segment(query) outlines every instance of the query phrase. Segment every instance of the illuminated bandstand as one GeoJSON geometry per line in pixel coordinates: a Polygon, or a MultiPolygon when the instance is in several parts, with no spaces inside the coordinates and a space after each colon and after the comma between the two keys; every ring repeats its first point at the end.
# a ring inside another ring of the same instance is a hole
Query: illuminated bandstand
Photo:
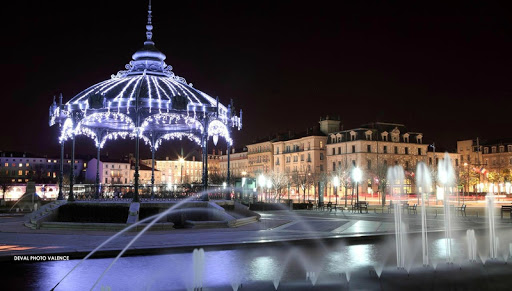
{"type": "MultiPolygon", "coordinates": [[[[231,132],[233,128],[240,130],[242,126],[242,110],[237,117],[232,104],[224,106],[218,100],[195,88],[183,78],[173,74],[171,66],[165,63],[166,56],[156,48],[152,39],[151,4],[149,6],[145,46],[133,54],[133,60],[126,66],[126,70],[120,71],[109,79],[87,88],[66,103],[62,103],[62,94],[58,103],[54,100],[49,112],[50,126],[58,124],[60,129],[59,142],[61,146],[61,158],[58,199],[64,199],[62,190],[64,143],[68,141],[72,143],[71,163],[74,164],[75,148],[75,137],[83,135],[93,140],[97,149],[97,162],[95,199],[99,199],[100,189],[99,173],[100,149],[110,140],[131,138],[135,140],[134,201],[139,201],[139,142],[141,138],[150,148],[152,153],[152,164],[151,193],[154,197],[154,181],[155,153],[164,140],[179,140],[186,138],[196,143],[201,147],[203,168],[202,177],[203,186],[206,190],[208,185],[207,158],[209,137],[216,145],[220,135],[226,140],[229,154],[232,143],[231,132]]],[[[68,201],[74,201],[73,187],[74,175],[71,169],[68,201]]],[[[227,174],[229,183],[229,168],[227,174]]]]}

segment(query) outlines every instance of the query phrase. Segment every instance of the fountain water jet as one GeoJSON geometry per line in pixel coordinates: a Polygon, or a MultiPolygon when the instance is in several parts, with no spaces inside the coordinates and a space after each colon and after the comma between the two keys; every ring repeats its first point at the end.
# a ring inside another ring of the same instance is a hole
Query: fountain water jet
{"type": "Polygon", "coordinates": [[[422,252],[423,266],[429,266],[428,251],[427,223],[426,212],[426,204],[423,198],[426,192],[428,196],[428,190],[432,185],[432,181],[429,169],[425,163],[421,162],[417,164],[416,177],[416,182],[418,189],[418,193],[421,197],[421,213],[422,235],[422,252]]]}
{"type": "Polygon", "coordinates": [[[116,257],[113,261],[105,270],[100,276],[91,288],[90,290],[93,290],[96,285],[100,282],[103,277],[108,271],[131,246],[131,245],[150,228],[158,221],[170,213],[183,204],[194,198],[195,197],[190,197],[188,198],[183,200],[163,212],[159,214],[146,226],[130,241],[116,257]]]}
{"type": "Polygon", "coordinates": [[[472,262],[476,262],[477,256],[477,251],[476,247],[477,243],[474,230],[472,229],[468,229],[467,232],[467,241],[468,249],[469,261],[472,262]]]}
{"type": "Polygon", "coordinates": [[[444,215],[445,232],[446,242],[446,251],[447,263],[453,263],[452,246],[452,226],[450,210],[450,201],[451,187],[453,186],[455,179],[455,173],[448,153],[445,153],[444,158],[438,162],[438,179],[442,187],[443,193],[444,215]]]}
{"type": "Polygon", "coordinates": [[[200,248],[201,249],[194,249],[193,254],[193,286],[194,290],[202,290],[203,284],[204,259],[204,249],[200,248]]]}
{"type": "Polygon", "coordinates": [[[496,259],[498,254],[497,255],[498,245],[498,239],[496,236],[495,230],[494,203],[494,195],[493,191],[490,191],[486,197],[487,207],[487,211],[489,230],[489,240],[490,246],[489,244],[490,254],[490,259],[496,259]]]}
{"type": "Polygon", "coordinates": [[[401,192],[402,192],[405,179],[404,170],[400,165],[396,165],[398,166],[389,167],[387,173],[387,180],[389,181],[392,195],[396,186],[399,190],[398,196],[399,202],[394,204],[395,231],[396,245],[397,268],[401,269],[405,269],[405,253],[406,245],[405,232],[406,228],[402,218],[401,192]]]}

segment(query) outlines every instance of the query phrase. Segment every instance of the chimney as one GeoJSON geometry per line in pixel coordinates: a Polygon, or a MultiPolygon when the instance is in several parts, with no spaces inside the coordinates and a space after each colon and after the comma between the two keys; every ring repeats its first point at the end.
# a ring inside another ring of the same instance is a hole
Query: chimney
{"type": "Polygon", "coordinates": [[[232,148],[232,152],[230,153],[234,154],[235,152],[235,148],[232,148]]]}
{"type": "Polygon", "coordinates": [[[169,157],[167,155],[166,157],[166,161],[169,161],[169,157]]]}
{"type": "Polygon", "coordinates": [[[196,159],[195,154],[193,157],[192,155],[192,160],[195,161],[196,159]]]}

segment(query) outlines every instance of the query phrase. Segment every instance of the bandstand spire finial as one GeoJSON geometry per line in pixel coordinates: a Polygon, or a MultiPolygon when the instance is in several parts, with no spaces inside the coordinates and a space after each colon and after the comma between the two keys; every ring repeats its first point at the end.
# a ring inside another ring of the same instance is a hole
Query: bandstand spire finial
{"type": "Polygon", "coordinates": [[[151,4],[151,0],[149,0],[148,13],[148,21],[146,26],[147,32],[146,31],[147,40],[150,41],[152,40],[152,28],[153,30],[152,21],[152,14],[151,16],[152,11],[151,4]]]}

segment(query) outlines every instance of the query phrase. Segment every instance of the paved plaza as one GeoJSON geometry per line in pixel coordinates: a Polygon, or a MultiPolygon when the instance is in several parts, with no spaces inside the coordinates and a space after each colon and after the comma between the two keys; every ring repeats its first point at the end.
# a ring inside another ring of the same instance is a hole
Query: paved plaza
{"type": "MultiPolygon", "coordinates": [[[[371,239],[377,237],[394,234],[394,214],[375,208],[366,213],[356,213],[336,211],[308,210],[259,212],[261,216],[261,221],[236,228],[188,229],[177,229],[169,231],[148,231],[135,242],[127,253],[133,255],[153,254],[168,251],[187,251],[196,247],[224,247],[266,243],[297,242],[320,238],[326,240],[343,238],[349,240],[371,239]]],[[[24,216],[20,214],[3,214],[0,218],[0,261],[12,261],[14,255],[43,255],[56,254],[67,255],[71,258],[81,258],[116,233],[115,232],[99,231],[30,229],[23,226],[24,216]]],[[[462,231],[469,229],[486,229],[487,220],[483,216],[485,210],[477,208],[468,208],[468,216],[454,216],[454,229],[462,231]]],[[[106,245],[97,255],[107,257],[116,256],[137,233],[127,232],[106,245]]],[[[430,232],[442,232],[444,228],[444,220],[441,207],[429,208],[427,223],[430,232]]],[[[421,232],[420,215],[406,212],[405,217],[410,232],[421,232]]],[[[502,219],[497,215],[496,228],[512,228],[512,219],[506,217],[502,219]]]]}

